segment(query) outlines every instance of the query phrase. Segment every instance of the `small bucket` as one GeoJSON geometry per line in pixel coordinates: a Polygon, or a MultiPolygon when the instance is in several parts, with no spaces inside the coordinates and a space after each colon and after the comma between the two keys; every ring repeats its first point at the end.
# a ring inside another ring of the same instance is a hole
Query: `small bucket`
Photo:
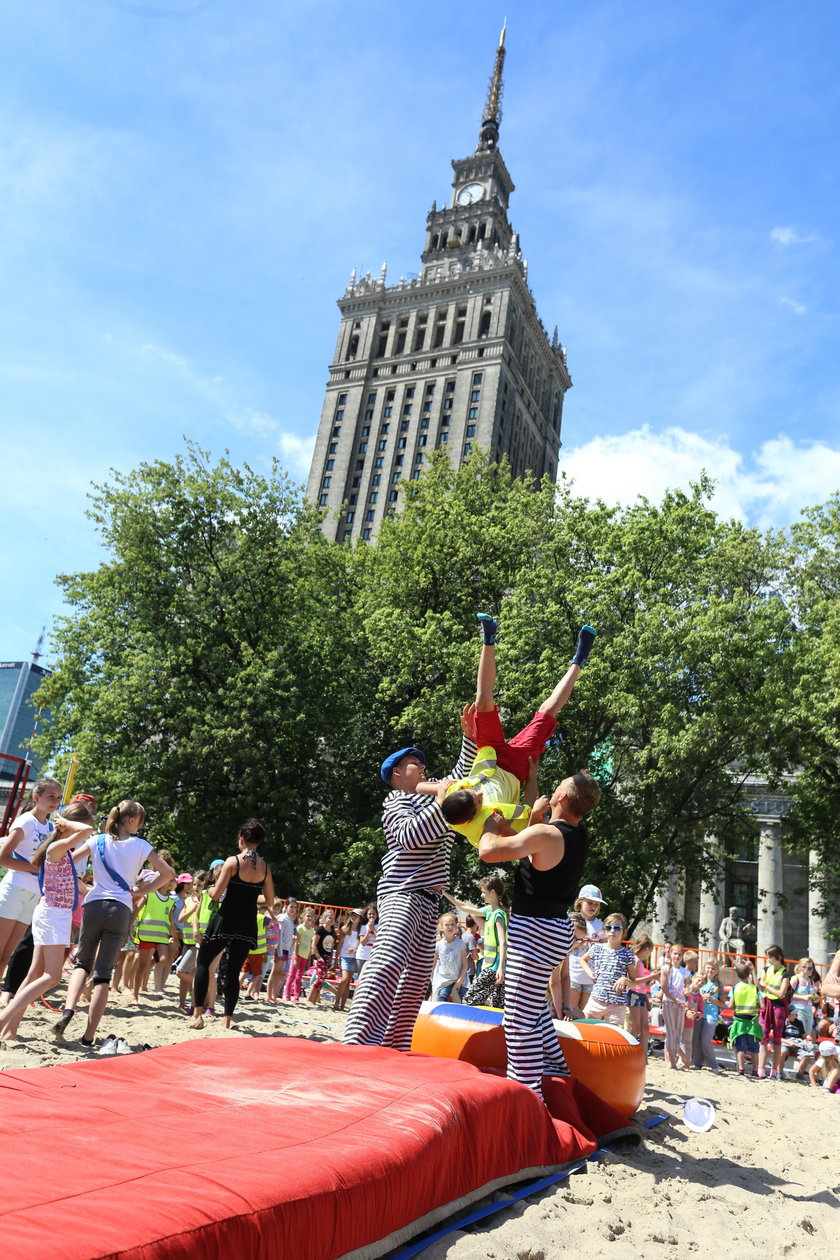
{"type": "Polygon", "coordinates": [[[709,1130],[715,1122],[715,1108],[711,1102],[702,1098],[691,1098],[685,1102],[683,1109],[683,1119],[686,1126],[695,1133],[703,1133],[709,1130]]]}

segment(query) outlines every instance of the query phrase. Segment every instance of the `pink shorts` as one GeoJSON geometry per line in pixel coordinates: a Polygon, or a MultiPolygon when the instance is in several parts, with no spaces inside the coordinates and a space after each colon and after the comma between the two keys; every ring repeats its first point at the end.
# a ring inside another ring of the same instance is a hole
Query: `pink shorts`
{"type": "Polygon", "coordinates": [[[556,729],[557,723],[555,717],[543,712],[536,712],[530,722],[508,742],[505,739],[497,708],[490,711],[475,713],[476,740],[478,747],[490,745],[495,750],[499,767],[512,773],[523,783],[527,777],[529,757],[538,761],[545,748],[546,743],[556,729]]]}

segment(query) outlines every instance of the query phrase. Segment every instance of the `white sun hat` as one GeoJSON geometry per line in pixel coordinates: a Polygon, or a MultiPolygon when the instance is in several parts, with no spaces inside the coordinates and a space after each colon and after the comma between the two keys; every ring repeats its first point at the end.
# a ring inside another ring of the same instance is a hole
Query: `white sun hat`
{"type": "Polygon", "coordinates": [[[578,895],[578,900],[583,899],[595,901],[606,904],[601,894],[600,890],[596,885],[588,884],[582,887],[578,895]]]}
{"type": "Polygon", "coordinates": [[[715,1119],[715,1108],[710,1101],[700,1098],[691,1098],[686,1101],[683,1108],[683,1120],[687,1127],[697,1133],[703,1133],[707,1131],[713,1126],[715,1119]]]}

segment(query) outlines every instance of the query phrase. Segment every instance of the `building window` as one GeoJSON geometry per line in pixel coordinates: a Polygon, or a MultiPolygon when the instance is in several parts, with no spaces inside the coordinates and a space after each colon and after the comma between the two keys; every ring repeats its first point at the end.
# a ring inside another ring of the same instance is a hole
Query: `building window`
{"type": "Polygon", "coordinates": [[[400,426],[400,432],[407,432],[410,426],[410,422],[407,420],[402,420],[400,426]]]}
{"type": "Polygon", "coordinates": [[[407,441],[406,437],[401,437],[398,442],[398,449],[405,449],[407,441]]]}
{"type": "Polygon", "coordinates": [[[342,421],[344,417],[344,410],[340,408],[336,411],[334,419],[338,422],[342,421]]]}
{"type": "Polygon", "coordinates": [[[351,506],[355,506],[357,499],[357,494],[353,493],[349,497],[348,501],[351,506]]]}
{"type": "Polygon", "coordinates": [[[466,431],[466,437],[474,437],[475,435],[476,426],[473,424],[467,426],[466,431]]]}
{"type": "Polygon", "coordinates": [[[419,479],[421,474],[421,470],[417,469],[412,471],[410,479],[415,480],[419,479]]]}
{"type": "Polygon", "coordinates": [[[441,425],[445,427],[449,426],[451,418],[449,415],[444,415],[441,419],[441,425]]]}
{"type": "Polygon", "coordinates": [[[390,502],[395,502],[398,497],[398,492],[395,490],[391,490],[388,497],[390,502]]]}
{"type": "Polygon", "coordinates": [[[391,478],[392,484],[396,485],[400,481],[401,477],[401,473],[393,473],[391,478]]]}
{"type": "Polygon", "coordinates": [[[328,459],[326,463],[326,471],[332,471],[334,467],[334,459],[328,459]]]}
{"type": "Polygon", "coordinates": [[[354,476],[352,483],[352,487],[355,489],[359,487],[361,479],[359,476],[354,476]]]}
{"type": "Polygon", "coordinates": [[[404,405],[403,410],[403,415],[412,415],[413,404],[409,403],[404,405]]]}
{"type": "Polygon", "coordinates": [[[366,521],[372,522],[375,517],[375,511],[372,509],[368,509],[365,516],[366,521]]]}
{"type": "Polygon", "coordinates": [[[367,449],[367,441],[362,441],[359,446],[359,453],[362,454],[366,453],[367,449]]]}
{"type": "Polygon", "coordinates": [[[390,426],[387,422],[381,425],[380,431],[380,435],[388,435],[390,426]]]}
{"type": "Polygon", "coordinates": [[[338,406],[341,407],[345,405],[347,401],[347,393],[341,393],[338,397],[338,406]]]}
{"type": "Polygon", "coordinates": [[[403,455],[398,455],[395,459],[395,466],[400,468],[403,464],[403,459],[404,459],[403,455]]]}
{"type": "Polygon", "coordinates": [[[365,416],[364,417],[366,421],[372,421],[374,415],[374,411],[372,408],[368,408],[365,412],[365,416]]]}
{"type": "Polygon", "coordinates": [[[391,406],[386,406],[383,411],[383,416],[387,418],[387,417],[391,417],[393,409],[391,406]]]}
{"type": "Polygon", "coordinates": [[[374,462],[374,467],[379,468],[383,467],[384,459],[382,456],[377,456],[374,462]]]}
{"type": "Polygon", "coordinates": [[[422,417],[420,426],[422,430],[428,429],[430,422],[429,417],[422,417]]]}
{"type": "Polygon", "coordinates": [[[372,491],[369,495],[369,500],[368,498],[369,503],[376,503],[378,498],[378,491],[372,491]]]}
{"type": "Polygon", "coordinates": [[[343,542],[349,542],[351,538],[352,530],[346,527],[343,532],[342,539],[343,542]]]}
{"type": "Polygon", "coordinates": [[[380,330],[378,343],[375,358],[381,358],[386,356],[388,338],[390,330],[390,322],[386,322],[381,325],[380,330]]]}
{"type": "Polygon", "coordinates": [[[331,484],[331,476],[327,475],[323,477],[322,486],[325,488],[329,488],[331,484]]]}
{"type": "Polygon", "coordinates": [[[491,319],[491,311],[484,311],[481,316],[479,328],[479,338],[486,338],[490,335],[491,319]]]}
{"type": "Polygon", "coordinates": [[[368,395],[367,401],[369,406],[374,406],[376,399],[376,393],[374,392],[368,395]]]}
{"type": "Polygon", "coordinates": [[[363,540],[370,540],[373,531],[369,528],[365,528],[362,533],[363,540]]]}
{"type": "Polygon", "coordinates": [[[404,399],[413,399],[415,392],[415,386],[407,387],[404,394],[404,399]]]}
{"type": "Polygon", "coordinates": [[[326,493],[322,493],[319,497],[319,506],[326,506],[328,501],[328,497],[326,493]]]}
{"type": "Polygon", "coordinates": [[[418,439],[417,445],[422,448],[426,446],[427,442],[427,435],[423,434],[418,439]]]}
{"type": "Polygon", "coordinates": [[[373,476],[371,485],[375,486],[379,486],[381,481],[381,474],[377,474],[373,476]]]}
{"type": "Polygon", "coordinates": [[[470,398],[471,402],[478,402],[480,399],[480,389],[474,389],[471,393],[470,398]]]}
{"type": "Polygon", "coordinates": [[[436,386],[435,382],[431,382],[427,384],[425,392],[427,396],[431,396],[435,394],[436,390],[436,386]]]}
{"type": "Polygon", "coordinates": [[[443,405],[443,409],[446,411],[451,410],[453,406],[453,399],[450,395],[450,397],[444,399],[443,405]]]}
{"type": "Polygon", "coordinates": [[[464,450],[463,452],[465,457],[467,457],[471,450],[471,443],[467,442],[464,446],[464,450]]]}
{"type": "Polygon", "coordinates": [[[371,426],[367,425],[362,428],[361,435],[363,438],[369,436],[370,431],[370,427],[371,426]]]}
{"type": "Polygon", "coordinates": [[[341,426],[334,426],[332,432],[332,436],[336,438],[340,436],[341,430],[341,426]]]}
{"type": "Polygon", "coordinates": [[[329,447],[329,453],[334,455],[337,451],[337,442],[332,442],[329,447]]]}
{"type": "Polygon", "coordinates": [[[415,328],[415,334],[413,346],[414,353],[424,349],[427,328],[428,314],[422,314],[418,316],[415,328]]]}
{"type": "Polygon", "coordinates": [[[408,324],[408,317],[402,317],[399,322],[395,348],[394,353],[398,355],[404,352],[406,344],[408,324]]]}
{"type": "Polygon", "coordinates": [[[387,446],[387,440],[383,439],[378,442],[378,450],[382,451],[386,450],[387,446]]]}
{"type": "Polygon", "coordinates": [[[424,461],[424,457],[422,452],[418,452],[415,457],[415,464],[422,464],[424,461]]]}
{"type": "Polygon", "coordinates": [[[478,407],[473,406],[468,409],[468,419],[476,419],[477,417],[478,407]]]}
{"type": "Polygon", "coordinates": [[[347,512],[346,517],[346,521],[348,524],[352,524],[355,514],[353,510],[347,512]]]}
{"type": "Polygon", "coordinates": [[[453,344],[460,344],[464,338],[467,308],[464,306],[456,309],[456,320],[453,335],[453,344]]]}
{"type": "Polygon", "coordinates": [[[349,340],[348,347],[345,358],[345,361],[351,361],[355,359],[358,352],[359,342],[359,338],[357,334],[353,334],[349,340]]]}
{"type": "Polygon", "coordinates": [[[448,436],[449,436],[447,432],[442,432],[439,436],[438,441],[438,445],[445,445],[448,441],[448,436]]]}
{"type": "Polygon", "coordinates": [[[362,470],[364,466],[364,459],[357,459],[355,466],[357,471],[362,470]]]}

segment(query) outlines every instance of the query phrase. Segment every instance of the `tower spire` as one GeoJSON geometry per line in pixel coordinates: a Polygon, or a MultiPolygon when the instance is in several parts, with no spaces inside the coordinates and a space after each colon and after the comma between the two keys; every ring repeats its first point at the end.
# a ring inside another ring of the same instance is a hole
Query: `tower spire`
{"type": "Polygon", "coordinates": [[[506,52],[505,46],[506,32],[506,20],[505,18],[496,51],[493,71],[490,79],[480,132],[478,150],[495,149],[499,139],[499,129],[502,115],[501,102],[503,91],[503,69],[506,52]]]}

